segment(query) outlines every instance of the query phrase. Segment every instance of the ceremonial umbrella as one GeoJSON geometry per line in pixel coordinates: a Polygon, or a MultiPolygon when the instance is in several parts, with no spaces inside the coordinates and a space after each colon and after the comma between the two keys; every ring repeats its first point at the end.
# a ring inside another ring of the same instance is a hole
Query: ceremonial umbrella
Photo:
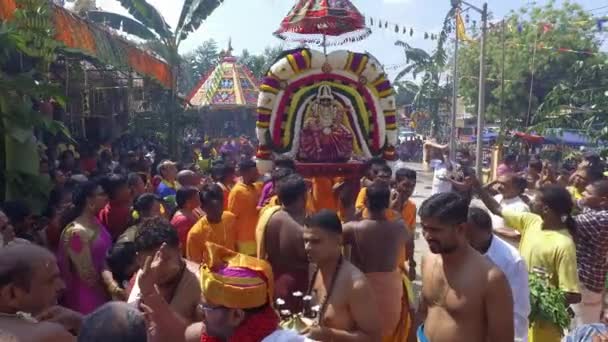
{"type": "Polygon", "coordinates": [[[349,42],[359,41],[366,38],[371,34],[371,30],[365,25],[365,18],[349,0],[298,0],[298,1],[281,23],[280,27],[274,34],[281,39],[295,42],[316,44],[324,46],[331,45],[340,45],[349,42]]]}

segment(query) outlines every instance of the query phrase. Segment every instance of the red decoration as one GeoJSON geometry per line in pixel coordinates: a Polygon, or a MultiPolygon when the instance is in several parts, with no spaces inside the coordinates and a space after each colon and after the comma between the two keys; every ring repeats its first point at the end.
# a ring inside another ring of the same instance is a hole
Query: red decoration
{"type": "Polygon", "coordinates": [[[320,45],[338,45],[348,42],[352,42],[361,40],[367,37],[371,34],[371,30],[365,26],[365,18],[349,0],[299,0],[282,22],[279,29],[274,34],[281,39],[310,43],[316,43],[320,45]]]}

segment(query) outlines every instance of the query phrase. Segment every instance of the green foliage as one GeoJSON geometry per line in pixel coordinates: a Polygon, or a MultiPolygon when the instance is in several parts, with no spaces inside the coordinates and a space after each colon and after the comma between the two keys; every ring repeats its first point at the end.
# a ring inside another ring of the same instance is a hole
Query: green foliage
{"type": "Polygon", "coordinates": [[[113,13],[101,11],[88,11],[86,14],[89,19],[95,22],[102,22],[112,27],[116,27],[121,28],[125,32],[147,40],[152,40],[156,39],[156,35],[145,26],[139,22],[130,18],[113,13]]]}
{"type": "Polygon", "coordinates": [[[531,312],[529,318],[530,324],[539,321],[549,322],[559,327],[561,331],[568,329],[570,325],[571,318],[568,312],[568,307],[566,303],[566,298],[563,292],[550,285],[547,278],[547,275],[541,272],[531,272],[529,276],[530,294],[531,312]]]}
{"type": "MultiPolygon", "coordinates": [[[[397,76],[394,83],[399,85],[396,90],[401,91],[413,96],[412,103],[418,111],[426,112],[430,118],[429,135],[437,137],[440,133],[441,124],[439,114],[440,108],[449,108],[450,104],[449,98],[451,86],[448,84],[442,84],[440,80],[441,74],[446,70],[447,56],[445,45],[448,37],[448,33],[452,28],[452,19],[456,10],[452,9],[445,15],[442,31],[439,36],[437,46],[431,55],[422,49],[412,47],[407,43],[398,40],[395,44],[404,48],[405,57],[408,64],[397,76]],[[417,83],[409,81],[401,82],[407,75],[411,75],[415,81],[420,74],[423,78],[417,83]]],[[[419,131],[427,128],[423,125],[418,127],[419,131]]]]}
{"type": "Polygon", "coordinates": [[[154,31],[160,38],[169,42],[174,42],[170,26],[165,21],[163,17],[154,6],[150,5],[146,0],[118,0],[124,8],[128,10],[131,15],[145,26],[154,31]]]}
{"type": "Polygon", "coordinates": [[[185,94],[188,94],[196,85],[216,64],[219,58],[219,51],[218,46],[215,40],[211,39],[205,41],[197,48],[193,51],[183,56],[182,69],[181,77],[179,82],[180,86],[180,91],[185,94]]]}
{"type": "Polygon", "coordinates": [[[266,73],[276,59],[284,50],[279,46],[271,47],[270,46],[265,48],[261,55],[254,55],[250,54],[247,50],[244,50],[239,58],[239,62],[244,65],[248,67],[256,78],[260,79],[265,76],[266,73]]]}
{"type": "MultiPolygon", "coordinates": [[[[595,20],[578,4],[566,1],[559,7],[552,0],[544,6],[534,5],[509,13],[504,22],[504,66],[503,61],[503,25],[499,23],[488,31],[487,42],[486,114],[490,121],[500,121],[503,130],[514,129],[522,130],[535,129],[542,133],[545,128],[555,127],[589,129],[595,125],[606,127],[605,105],[606,77],[606,54],[598,52],[601,45],[600,39],[595,33],[595,20]],[[574,117],[567,115],[593,105],[597,105],[591,114],[574,117]],[[549,50],[542,47],[561,48],[598,53],[593,55],[549,50]],[[563,111],[564,106],[577,108],[570,113],[563,111]],[[504,67],[505,89],[500,86],[504,67]],[[532,78],[534,79],[531,99],[530,94],[532,78]],[[501,109],[501,94],[505,103],[501,109]]],[[[459,53],[459,71],[460,75],[459,92],[469,106],[474,107],[478,101],[479,43],[464,44],[459,53]]]]}
{"type": "Polygon", "coordinates": [[[50,192],[50,179],[39,174],[39,160],[38,143],[33,130],[69,136],[67,130],[61,123],[54,120],[34,108],[33,104],[52,99],[59,105],[65,105],[61,89],[49,81],[47,75],[48,66],[55,58],[56,50],[59,46],[52,38],[54,34],[48,3],[44,0],[22,0],[13,21],[0,23],[0,133],[2,137],[0,141],[0,159],[2,174],[3,199],[18,199],[26,200],[35,212],[40,212],[44,201],[50,192]],[[26,70],[21,67],[13,68],[15,59],[28,61],[22,65],[33,65],[32,69],[26,70]]]}
{"type": "MultiPolygon", "coordinates": [[[[170,153],[177,154],[177,145],[176,126],[183,112],[183,108],[179,107],[177,98],[178,90],[185,88],[179,83],[183,60],[178,53],[179,45],[190,33],[199,28],[203,22],[224,0],[185,0],[177,26],[173,32],[158,10],[145,0],[119,0],[121,4],[136,19],[150,31],[154,31],[160,39],[149,41],[158,51],[162,51],[161,55],[171,67],[173,74],[173,85],[171,100],[165,111],[169,121],[168,128],[168,140],[170,153]]],[[[120,29],[119,23],[125,23],[123,19],[105,23],[116,29],[120,29]]]]}

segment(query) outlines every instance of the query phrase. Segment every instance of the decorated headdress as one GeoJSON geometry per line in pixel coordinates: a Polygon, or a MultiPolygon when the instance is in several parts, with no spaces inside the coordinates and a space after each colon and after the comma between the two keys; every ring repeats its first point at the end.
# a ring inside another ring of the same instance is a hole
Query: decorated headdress
{"type": "Polygon", "coordinates": [[[323,85],[319,87],[318,96],[319,100],[328,99],[332,100],[333,98],[331,87],[327,85],[323,85]]]}
{"type": "Polygon", "coordinates": [[[208,262],[201,267],[201,287],[205,298],[214,304],[229,308],[242,309],[251,309],[261,307],[267,304],[273,305],[274,281],[271,266],[265,261],[238,253],[218,245],[208,242],[206,245],[209,257],[208,262]]]}

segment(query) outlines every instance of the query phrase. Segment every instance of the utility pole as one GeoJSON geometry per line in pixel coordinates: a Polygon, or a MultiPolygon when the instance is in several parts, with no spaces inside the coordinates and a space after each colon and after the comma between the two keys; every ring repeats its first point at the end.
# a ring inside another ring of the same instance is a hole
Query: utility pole
{"type": "Polygon", "coordinates": [[[453,92],[451,120],[450,130],[449,151],[449,156],[451,161],[455,161],[456,147],[456,118],[457,114],[458,92],[458,58],[459,40],[458,29],[455,29],[454,57],[453,74],[453,92]]]}
{"type": "Polygon", "coordinates": [[[478,179],[482,179],[483,173],[483,138],[485,115],[485,66],[486,44],[488,13],[488,8],[487,3],[484,3],[482,11],[482,33],[480,47],[480,65],[479,88],[478,110],[477,125],[477,134],[476,167],[478,179]]]}
{"type": "Polygon", "coordinates": [[[505,126],[504,103],[504,99],[505,91],[504,93],[505,81],[505,64],[506,60],[505,45],[505,21],[503,18],[502,25],[501,35],[502,49],[502,55],[501,78],[501,84],[500,107],[500,111],[501,129],[500,133],[502,136],[503,130],[502,130],[505,126]]]}
{"type": "Polygon", "coordinates": [[[479,88],[478,106],[477,125],[477,137],[476,160],[476,170],[478,178],[482,180],[483,172],[483,136],[485,116],[485,74],[486,76],[485,67],[486,43],[488,20],[488,7],[486,2],[481,9],[465,1],[459,0],[451,0],[452,7],[460,7],[461,4],[465,4],[482,15],[482,32],[480,46],[480,65],[479,88]]]}

